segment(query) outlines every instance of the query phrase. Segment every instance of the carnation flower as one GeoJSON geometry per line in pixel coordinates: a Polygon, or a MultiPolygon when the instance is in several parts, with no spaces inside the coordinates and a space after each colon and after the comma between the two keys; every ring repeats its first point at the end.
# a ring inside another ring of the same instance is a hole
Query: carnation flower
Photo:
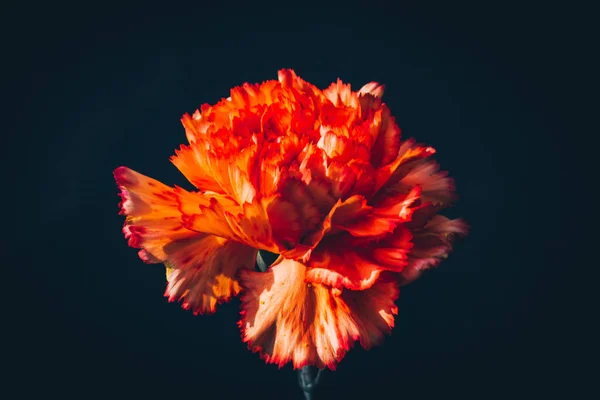
{"type": "Polygon", "coordinates": [[[233,88],[229,97],[212,106],[205,103],[196,113],[182,117],[188,144],[180,146],[171,160],[196,190],[171,187],[123,166],[113,173],[122,194],[121,213],[127,216],[123,230],[130,246],[141,249],[138,254],[145,263],[164,263],[168,282],[165,294],[170,301],[180,301],[184,308],[203,315],[216,311],[217,305],[241,293],[242,317],[239,323],[243,340],[269,363],[334,369],[356,340],[367,349],[379,343],[392,330],[400,286],[417,278],[425,270],[436,265],[450,252],[453,236],[467,233],[465,221],[448,219],[437,213],[455,199],[453,182],[431,158],[435,149],[401,137],[401,132],[382,98],[384,87],[371,82],[356,92],[339,80],[323,91],[299,78],[292,70],[280,70],[277,79],[233,88]],[[271,254],[275,260],[265,272],[256,271],[256,263],[271,254]]]}

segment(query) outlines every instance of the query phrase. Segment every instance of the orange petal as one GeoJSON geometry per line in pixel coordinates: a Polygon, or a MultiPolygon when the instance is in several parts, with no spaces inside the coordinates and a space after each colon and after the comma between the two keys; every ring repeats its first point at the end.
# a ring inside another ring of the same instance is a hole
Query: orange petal
{"type": "Polygon", "coordinates": [[[130,246],[136,248],[141,248],[139,255],[145,262],[152,263],[163,262],[167,257],[165,247],[175,241],[195,237],[196,233],[184,228],[181,221],[181,214],[178,209],[177,197],[174,189],[167,186],[156,180],[143,175],[125,167],[119,167],[114,172],[114,177],[120,189],[121,203],[121,213],[127,216],[123,230],[130,246]]]}
{"type": "Polygon", "coordinates": [[[183,308],[192,310],[196,314],[211,313],[215,311],[217,303],[225,302],[240,292],[241,288],[236,276],[239,268],[253,269],[255,264],[256,250],[241,243],[209,235],[197,235],[196,237],[186,240],[173,243],[167,247],[169,257],[165,263],[168,268],[167,273],[168,285],[164,295],[171,301],[182,301],[183,308]]]}
{"type": "Polygon", "coordinates": [[[193,149],[189,146],[182,145],[180,149],[175,151],[175,155],[171,157],[171,161],[187,179],[191,183],[197,188],[203,191],[211,191],[219,193],[224,193],[222,189],[211,173],[210,165],[206,157],[198,159],[193,149]]]}
{"type": "Polygon", "coordinates": [[[189,143],[195,142],[197,140],[202,140],[205,136],[207,132],[213,124],[207,118],[203,118],[203,117],[198,109],[192,116],[186,113],[181,117],[181,122],[184,127],[186,133],[186,137],[189,143]]]}
{"type": "Polygon", "coordinates": [[[336,82],[331,84],[327,89],[323,90],[324,95],[336,106],[349,106],[357,109],[359,105],[357,93],[352,92],[350,84],[344,84],[339,78],[336,82]]]}
{"type": "Polygon", "coordinates": [[[180,206],[182,213],[182,225],[186,228],[197,233],[212,234],[223,238],[232,239],[238,239],[235,228],[237,224],[237,219],[230,213],[225,210],[222,204],[215,198],[209,198],[209,205],[200,204],[196,206],[192,204],[188,206],[180,206]]]}
{"type": "Polygon", "coordinates": [[[394,324],[394,315],[398,313],[394,302],[399,294],[395,283],[378,283],[368,290],[357,292],[335,290],[322,285],[305,284],[306,267],[301,263],[281,257],[265,274],[244,270],[240,273],[244,292],[242,296],[242,318],[239,324],[242,330],[242,338],[253,351],[258,351],[266,362],[276,364],[280,367],[289,362],[297,369],[307,365],[312,365],[322,368],[327,367],[333,370],[355,341],[359,340],[364,347],[368,348],[382,340],[384,333],[389,333],[394,324]]]}
{"type": "Polygon", "coordinates": [[[281,253],[293,247],[299,240],[299,234],[301,227],[300,216],[292,204],[282,199],[278,194],[270,197],[244,204],[239,213],[234,214],[226,209],[217,198],[211,197],[209,205],[200,204],[196,209],[190,208],[182,209],[183,214],[182,219],[183,226],[190,230],[200,233],[209,233],[220,237],[239,241],[254,248],[267,250],[277,253],[281,253]]]}
{"type": "Polygon", "coordinates": [[[167,267],[169,283],[166,294],[171,301],[184,300],[184,308],[191,308],[196,313],[214,312],[216,303],[227,301],[230,297],[240,292],[240,285],[234,277],[240,267],[253,268],[256,250],[237,242],[227,240],[207,234],[194,232],[183,227],[181,210],[197,209],[202,204],[208,205],[211,201],[203,195],[188,192],[180,188],[173,189],[155,180],[124,167],[118,167],[113,174],[121,190],[122,202],[122,213],[127,215],[124,230],[130,246],[143,249],[138,253],[144,261],[150,263],[164,263],[167,267]]]}
{"type": "Polygon", "coordinates": [[[282,86],[288,88],[292,88],[299,89],[305,91],[320,91],[316,87],[300,78],[292,69],[282,69],[278,71],[278,79],[282,86]]]}
{"type": "Polygon", "coordinates": [[[234,158],[219,157],[209,149],[210,143],[203,141],[199,141],[190,144],[190,146],[182,146],[171,159],[173,163],[193,185],[203,192],[208,191],[229,195],[241,205],[252,201],[256,195],[256,191],[247,174],[250,158],[254,156],[253,150],[247,147],[246,152],[234,158]]]}

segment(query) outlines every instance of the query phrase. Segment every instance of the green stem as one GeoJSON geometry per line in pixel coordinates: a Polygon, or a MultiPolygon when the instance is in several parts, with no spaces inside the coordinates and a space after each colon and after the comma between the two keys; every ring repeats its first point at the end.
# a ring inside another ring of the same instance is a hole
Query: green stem
{"type": "Polygon", "coordinates": [[[302,390],[304,394],[305,400],[312,400],[313,390],[318,385],[320,377],[322,370],[311,366],[305,366],[298,371],[298,377],[299,385],[302,390]]]}

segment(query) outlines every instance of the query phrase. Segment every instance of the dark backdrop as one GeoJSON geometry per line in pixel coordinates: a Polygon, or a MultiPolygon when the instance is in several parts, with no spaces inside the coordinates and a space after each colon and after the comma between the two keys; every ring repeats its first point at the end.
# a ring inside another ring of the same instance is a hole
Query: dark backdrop
{"type": "Polygon", "coordinates": [[[441,266],[401,291],[396,329],[383,345],[367,352],[357,347],[350,351],[335,373],[325,373],[316,399],[346,398],[525,398],[579,390],[573,380],[579,366],[572,357],[579,340],[571,336],[576,313],[566,303],[572,292],[567,280],[576,256],[567,249],[578,237],[571,209],[581,195],[578,174],[570,172],[579,147],[571,121],[575,90],[587,65],[583,59],[591,33],[586,11],[533,4],[395,5],[373,1],[361,9],[339,8],[239,8],[233,4],[160,5],[102,4],[11,6],[5,14],[4,32],[7,74],[3,86],[10,99],[6,148],[6,246],[7,330],[15,334],[6,342],[10,371],[5,387],[36,398],[253,398],[272,399],[301,398],[292,369],[266,365],[239,340],[237,299],[220,307],[214,316],[194,316],[162,297],[165,285],[163,267],[143,264],[122,237],[113,169],[123,164],[167,183],[190,187],[168,159],[185,137],[178,118],[205,102],[215,103],[237,84],[276,79],[277,70],[286,66],[322,89],[339,77],[357,88],[372,80],[387,84],[385,99],[407,137],[414,137],[438,149],[437,160],[454,176],[461,201],[446,215],[466,217],[473,229],[441,266]]]}

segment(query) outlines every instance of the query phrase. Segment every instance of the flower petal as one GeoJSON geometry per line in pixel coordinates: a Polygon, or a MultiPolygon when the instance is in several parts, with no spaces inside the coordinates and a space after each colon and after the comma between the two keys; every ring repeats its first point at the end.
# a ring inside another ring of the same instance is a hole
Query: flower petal
{"type": "Polygon", "coordinates": [[[131,247],[143,249],[138,254],[145,262],[152,263],[162,262],[168,257],[164,247],[175,241],[185,239],[196,236],[196,233],[184,228],[181,221],[181,214],[178,210],[178,205],[175,190],[154,179],[148,177],[126,167],[119,167],[114,172],[115,179],[120,190],[121,202],[121,213],[127,216],[123,229],[126,239],[131,247]]]}
{"type": "Polygon", "coordinates": [[[166,248],[170,255],[166,261],[168,285],[165,294],[169,301],[182,301],[183,308],[192,310],[196,314],[211,313],[215,311],[217,303],[225,302],[240,292],[241,288],[236,276],[239,268],[253,269],[255,264],[256,250],[241,243],[221,238],[211,235],[202,234],[193,238],[173,243],[166,248]]]}
{"type": "Polygon", "coordinates": [[[327,89],[323,90],[324,95],[336,106],[349,106],[354,108],[358,108],[359,104],[357,94],[351,90],[351,84],[344,84],[339,78],[336,82],[331,84],[327,89]]]}
{"type": "Polygon", "coordinates": [[[266,362],[276,364],[280,367],[291,361],[295,369],[308,365],[335,370],[337,364],[357,339],[366,348],[380,342],[384,334],[390,332],[394,324],[394,315],[398,313],[394,302],[399,294],[395,283],[377,283],[371,289],[359,292],[341,291],[321,285],[305,284],[306,267],[301,263],[281,257],[265,274],[244,270],[240,273],[244,292],[242,296],[242,318],[239,324],[242,330],[242,338],[253,351],[258,351],[266,362]]]}
{"type": "MultiPolygon", "coordinates": [[[[463,236],[467,234],[469,229],[467,224],[464,220],[460,219],[451,220],[441,215],[436,215],[426,221],[423,227],[418,228],[412,227],[413,243],[413,247],[409,254],[407,266],[399,273],[399,282],[403,284],[407,284],[418,278],[424,270],[437,266],[443,258],[444,260],[452,250],[452,243],[456,236],[463,236]]],[[[435,212],[435,208],[429,207],[423,212],[435,212]]]]}
{"type": "Polygon", "coordinates": [[[378,202],[374,202],[370,212],[346,222],[336,225],[357,237],[380,236],[393,232],[398,224],[406,222],[410,220],[414,209],[413,205],[418,201],[421,190],[419,186],[416,186],[406,194],[400,192],[394,196],[390,196],[378,202]]]}
{"type": "Polygon", "coordinates": [[[398,169],[401,165],[413,160],[427,157],[435,153],[435,149],[431,147],[425,147],[415,144],[414,140],[410,139],[402,143],[398,151],[398,155],[396,159],[390,163],[382,167],[377,171],[376,182],[376,190],[379,190],[397,182],[400,177],[398,169]]]}
{"type": "Polygon", "coordinates": [[[371,95],[377,98],[381,98],[382,97],[384,93],[385,85],[380,85],[379,83],[375,82],[371,82],[367,84],[366,84],[358,91],[358,95],[361,96],[367,95],[371,95]]]}
{"type": "Polygon", "coordinates": [[[386,165],[393,161],[398,155],[398,151],[400,147],[401,130],[395,122],[395,118],[391,116],[389,108],[385,104],[381,106],[381,115],[376,138],[371,150],[371,163],[376,168],[386,165]]]}
{"type": "Polygon", "coordinates": [[[406,171],[400,173],[403,175],[395,184],[389,185],[384,192],[391,193],[408,193],[409,190],[416,185],[421,186],[421,200],[426,203],[430,202],[434,204],[448,205],[456,199],[454,183],[453,179],[449,177],[447,171],[439,171],[439,166],[435,161],[425,160],[416,160],[407,163],[405,167],[400,167],[406,171]]]}
{"type": "Polygon", "coordinates": [[[335,127],[321,126],[321,137],[317,145],[320,148],[324,151],[331,160],[342,163],[346,163],[354,159],[358,159],[368,161],[370,156],[369,150],[365,144],[350,137],[347,126],[335,127]]]}
{"type": "Polygon", "coordinates": [[[218,193],[225,193],[213,176],[211,167],[208,159],[204,156],[197,158],[196,152],[189,146],[182,145],[180,149],[175,151],[175,155],[171,157],[171,161],[187,179],[191,183],[197,188],[203,191],[212,191],[218,193]]]}
{"type": "Polygon", "coordinates": [[[121,190],[122,201],[122,213],[128,215],[123,229],[130,246],[143,249],[138,253],[146,263],[162,263],[166,264],[169,283],[166,294],[171,301],[184,300],[183,308],[190,308],[196,313],[214,312],[217,303],[226,301],[241,291],[239,284],[235,277],[238,269],[244,267],[253,269],[256,250],[240,243],[224,239],[208,234],[191,231],[183,226],[181,210],[198,208],[200,204],[207,204],[211,201],[204,196],[187,192],[180,188],[174,189],[125,167],[115,169],[114,176],[121,190]]]}
{"type": "Polygon", "coordinates": [[[195,232],[212,234],[220,237],[239,241],[254,248],[267,250],[276,253],[281,253],[294,247],[299,241],[302,228],[301,215],[292,203],[282,199],[280,195],[276,194],[260,200],[256,199],[251,203],[245,203],[242,208],[231,207],[239,212],[234,213],[226,209],[217,197],[210,197],[208,205],[201,204],[194,208],[182,208],[182,223],[184,227],[195,232]]]}
{"type": "Polygon", "coordinates": [[[391,234],[383,239],[373,240],[366,240],[362,238],[355,238],[346,232],[324,238],[316,249],[312,251],[311,256],[307,264],[309,268],[306,274],[306,278],[309,282],[328,285],[338,289],[343,287],[354,290],[362,290],[370,288],[377,280],[380,274],[384,271],[402,272],[408,262],[407,255],[412,246],[411,240],[412,236],[409,230],[400,224],[391,234]]]}
{"type": "Polygon", "coordinates": [[[209,142],[201,141],[196,141],[187,146],[182,145],[180,150],[176,150],[176,155],[170,158],[173,163],[195,187],[204,192],[209,191],[228,195],[241,205],[252,202],[257,192],[247,174],[251,160],[255,153],[252,148],[248,147],[246,152],[236,157],[220,157],[211,150],[209,142]]]}

